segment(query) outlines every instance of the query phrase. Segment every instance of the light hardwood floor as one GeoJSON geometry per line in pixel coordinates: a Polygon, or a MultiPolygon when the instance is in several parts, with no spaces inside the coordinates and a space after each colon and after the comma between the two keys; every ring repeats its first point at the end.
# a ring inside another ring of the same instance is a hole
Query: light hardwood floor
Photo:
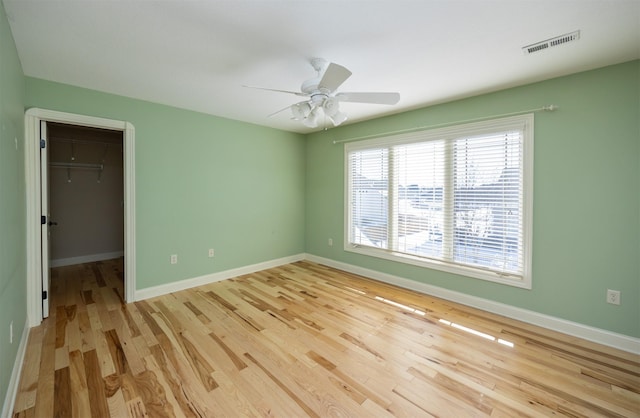
{"type": "Polygon", "coordinates": [[[414,293],[309,262],[300,262],[131,304],[123,304],[122,260],[115,260],[53,269],[51,316],[31,332],[13,417],[237,417],[244,416],[287,417],[488,416],[499,417],[538,416],[623,417],[640,416],[640,366],[638,356],[428,296],[414,293]]]}

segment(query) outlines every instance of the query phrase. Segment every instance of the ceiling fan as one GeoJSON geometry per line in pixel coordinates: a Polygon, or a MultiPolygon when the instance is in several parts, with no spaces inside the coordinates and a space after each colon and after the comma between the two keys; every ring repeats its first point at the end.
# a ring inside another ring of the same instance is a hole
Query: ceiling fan
{"type": "Polygon", "coordinates": [[[348,102],[378,104],[394,105],[401,99],[398,92],[344,92],[336,93],[337,89],[352,75],[351,71],[340,65],[334,63],[330,63],[320,58],[315,58],[310,60],[312,67],[316,70],[317,76],[302,83],[300,92],[249,86],[244,87],[293,94],[299,96],[307,97],[308,99],[294,104],[271,114],[269,117],[291,108],[294,120],[299,120],[306,126],[313,128],[317,127],[321,112],[332,121],[333,125],[337,126],[347,120],[347,115],[339,109],[339,102],[348,102]]]}

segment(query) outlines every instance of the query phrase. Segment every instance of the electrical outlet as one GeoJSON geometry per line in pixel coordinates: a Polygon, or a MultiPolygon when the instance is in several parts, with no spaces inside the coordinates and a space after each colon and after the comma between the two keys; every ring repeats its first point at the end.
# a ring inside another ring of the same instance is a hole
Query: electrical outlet
{"type": "Polygon", "coordinates": [[[328,246],[331,246],[329,247],[333,246],[333,240],[334,239],[330,238],[328,240],[328,246]]]}
{"type": "Polygon", "coordinates": [[[177,264],[178,262],[178,255],[176,254],[174,254],[170,256],[170,263],[173,264],[177,264]]]}
{"type": "Polygon", "coordinates": [[[621,301],[621,296],[620,291],[608,289],[607,292],[607,303],[613,304],[616,305],[620,305],[621,301]]]}
{"type": "Polygon", "coordinates": [[[10,322],[9,331],[9,340],[10,344],[13,344],[13,321],[10,322]]]}
{"type": "Polygon", "coordinates": [[[208,253],[208,257],[212,258],[215,255],[214,250],[212,247],[211,249],[209,249],[208,253]]]}

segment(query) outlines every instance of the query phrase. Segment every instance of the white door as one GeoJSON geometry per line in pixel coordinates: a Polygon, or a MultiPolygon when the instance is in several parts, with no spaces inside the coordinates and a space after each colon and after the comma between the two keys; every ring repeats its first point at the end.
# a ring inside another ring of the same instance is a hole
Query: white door
{"type": "Polygon", "coordinates": [[[42,290],[42,317],[45,318],[49,316],[50,284],[51,278],[49,266],[50,264],[50,250],[49,246],[50,228],[50,222],[49,201],[48,197],[49,193],[48,170],[48,149],[47,126],[46,121],[40,121],[40,169],[41,177],[40,181],[41,189],[41,236],[42,290]]]}

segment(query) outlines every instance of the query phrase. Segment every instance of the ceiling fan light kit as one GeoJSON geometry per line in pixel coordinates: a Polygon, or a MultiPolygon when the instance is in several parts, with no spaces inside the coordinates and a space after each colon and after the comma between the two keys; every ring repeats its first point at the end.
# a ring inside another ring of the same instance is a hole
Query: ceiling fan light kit
{"type": "Polygon", "coordinates": [[[318,108],[314,108],[303,120],[303,124],[308,127],[313,128],[317,127],[318,125],[319,112],[318,108]]]}
{"type": "MultiPolygon", "coordinates": [[[[314,128],[318,126],[318,121],[321,111],[336,127],[349,118],[346,113],[340,111],[340,102],[345,102],[379,104],[394,105],[401,99],[398,92],[371,92],[349,93],[336,93],[337,89],[352,75],[351,71],[340,65],[333,63],[328,63],[323,59],[315,58],[311,60],[311,64],[317,73],[316,77],[303,82],[300,88],[301,92],[255,87],[259,89],[292,94],[309,98],[290,107],[293,119],[301,121],[307,127],[314,128]]],[[[277,111],[269,116],[271,116],[281,112],[277,111]]]]}
{"type": "Polygon", "coordinates": [[[300,103],[298,103],[293,105],[290,107],[295,120],[303,120],[308,116],[311,111],[311,107],[308,103],[304,102],[300,103]]]}

